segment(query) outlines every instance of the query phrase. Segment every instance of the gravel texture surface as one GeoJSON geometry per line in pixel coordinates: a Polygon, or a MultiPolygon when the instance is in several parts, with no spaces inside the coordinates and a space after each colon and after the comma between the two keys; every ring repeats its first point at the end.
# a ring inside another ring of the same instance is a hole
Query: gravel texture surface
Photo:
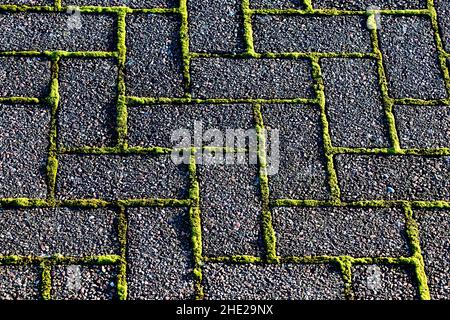
{"type": "Polygon", "coordinates": [[[450,49],[450,1],[448,0],[434,0],[435,7],[437,11],[438,15],[438,20],[440,28],[442,40],[445,48],[449,53],[450,49]]]}
{"type": "Polygon", "coordinates": [[[353,0],[349,1],[333,0],[312,0],[313,8],[335,9],[358,10],[378,9],[397,9],[401,10],[406,9],[419,9],[427,7],[426,0],[353,0]]]}
{"type": "Polygon", "coordinates": [[[0,268],[0,300],[35,300],[39,299],[40,271],[38,267],[34,266],[7,266],[2,265],[0,268]]]}
{"type": "Polygon", "coordinates": [[[83,6],[127,6],[133,8],[172,8],[178,6],[178,0],[62,0],[62,5],[83,6]]]}
{"type": "Polygon", "coordinates": [[[304,5],[303,0],[250,0],[250,7],[256,9],[303,9],[304,5]]]}

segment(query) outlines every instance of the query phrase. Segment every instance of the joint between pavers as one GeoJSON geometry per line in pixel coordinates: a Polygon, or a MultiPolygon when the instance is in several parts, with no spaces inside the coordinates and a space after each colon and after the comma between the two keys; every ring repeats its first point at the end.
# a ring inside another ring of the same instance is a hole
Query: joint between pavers
{"type": "Polygon", "coordinates": [[[179,5],[179,12],[181,21],[179,33],[181,47],[182,65],[182,71],[183,77],[185,98],[189,98],[191,95],[191,87],[190,66],[190,62],[191,58],[190,53],[189,25],[188,19],[189,19],[188,15],[187,0],[180,0],[179,5]]]}
{"type": "Polygon", "coordinates": [[[127,288],[127,231],[128,227],[127,216],[127,212],[125,207],[119,204],[119,214],[118,233],[118,237],[120,249],[120,263],[118,268],[117,281],[117,293],[119,300],[127,300],[127,296],[128,292],[127,288]]]}
{"type": "Polygon", "coordinates": [[[244,55],[252,57],[255,57],[256,55],[254,47],[253,33],[252,20],[252,12],[250,9],[250,0],[242,0],[242,6],[243,22],[244,36],[244,40],[246,51],[244,55]]]}
{"type": "Polygon", "coordinates": [[[41,272],[40,292],[43,300],[49,300],[51,299],[51,295],[52,279],[51,274],[52,266],[44,261],[40,264],[41,272]]]}
{"type": "Polygon", "coordinates": [[[126,94],[125,74],[126,52],[127,51],[126,44],[126,17],[127,13],[126,9],[122,9],[117,14],[117,41],[118,63],[118,78],[117,91],[118,89],[117,108],[116,110],[117,114],[116,122],[117,140],[117,147],[122,150],[126,150],[128,146],[127,139],[127,132],[128,128],[127,126],[128,116],[126,100],[125,94],[126,94]]]}

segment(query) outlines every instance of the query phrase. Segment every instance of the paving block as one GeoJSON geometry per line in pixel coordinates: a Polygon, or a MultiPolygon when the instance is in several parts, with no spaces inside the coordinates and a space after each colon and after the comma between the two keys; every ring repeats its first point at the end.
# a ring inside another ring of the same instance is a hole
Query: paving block
{"type": "Polygon", "coordinates": [[[115,133],[117,93],[117,67],[114,59],[63,59],[60,64],[59,83],[59,91],[60,97],[58,115],[58,132],[59,146],[70,147],[95,146],[111,146],[115,144],[115,133]]]}
{"type": "Polygon", "coordinates": [[[188,0],[189,22],[190,50],[196,52],[221,53],[234,53],[244,51],[245,45],[244,46],[243,18],[241,6],[242,0],[188,0]]]}
{"type": "Polygon", "coordinates": [[[142,14],[127,15],[126,22],[127,26],[126,47],[127,45],[126,77],[126,86],[128,95],[136,96],[157,97],[175,97],[182,96],[184,92],[183,85],[181,51],[179,35],[180,23],[179,17],[174,15],[142,14]]]}
{"type": "Polygon", "coordinates": [[[363,10],[386,9],[395,9],[399,10],[410,9],[422,9],[427,8],[427,4],[426,0],[344,0],[346,1],[338,0],[311,0],[312,4],[314,8],[323,9],[332,9],[355,10],[363,10]]]}
{"type": "Polygon", "coordinates": [[[446,98],[447,94],[439,63],[431,21],[428,17],[420,16],[409,16],[387,15],[381,17],[381,27],[379,31],[380,46],[383,56],[383,60],[387,76],[389,95],[394,98],[406,98],[433,99],[446,98]]]}
{"type": "Polygon", "coordinates": [[[441,38],[444,46],[448,53],[450,50],[450,0],[434,0],[434,5],[438,15],[438,20],[441,34],[441,38]]]}
{"type": "Polygon", "coordinates": [[[59,265],[53,266],[51,271],[52,279],[51,298],[57,300],[110,300],[116,297],[117,270],[117,266],[77,265],[59,265]]]}
{"type": "Polygon", "coordinates": [[[354,257],[401,256],[411,256],[405,235],[405,218],[401,209],[371,208],[312,207],[280,207],[272,210],[274,228],[276,232],[278,255],[283,256],[312,256],[329,255],[333,256],[346,255],[354,257]]]}
{"type": "Polygon", "coordinates": [[[20,255],[49,256],[59,254],[70,256],[86,256],[110,254],[118,254],[117,225],[117,213],[108,209],[84,209],[58,208],[29,208],[25,209],[0,209],[0,254],[7,255],[20,255]]]}
{"type": "Polygon", "coordinates": [[[0,300],[38,300],[40,295],[39,289],[40,283],[40,271],[37,266],[1,265],[0,268],[0,300]]]}
{"type": "Polygon", "coordinates": [[[256,52],[363,52],[369,52],[372,50],[369,31],[366,27],[364,17],[354,15],[332,16],[281,15],[253,15],[253,34],[255,49],[256,52]]]}
{"type": "Polygon", "coordinates": [[[194,293],[193,264],[190,237],[190,223],[187,209],[179,208],[128,208],[128,260],[127,269],[128,296],[131,300],[154,299],[193,299],[194,293]]]}
{"type": "Polygon", "coordinates": [[[361,200],[450,200],[450,182],[449,178],[450,170],[450,162],[448,157],[401,156],[365,155],[337,155],[335,159],[336,166],[342,199],[346,201],[361,200]]]}
{"type": "Polygon", "coordinates": [[[192,93],[193,97],[198,98],[248,98],[279,99],[309,98],[313,95],[312,86],[313,82],[311,76],[311,71],[309,63],[305,60],[298,59],[294,60],[284,59],[244,59],[222,58],[200,58],[191,60],[191,71],[192,93]]]}
{"type": "Polygon", "coordinates": [[[444,106],[397,105],[394,109],[397,130],[400,140],[401,146],[405,148],[450,148],[450,106],[444,106]]]}
{"type": "Polygon", "coordinates": [[[332,299],[334,300],[343,299],[343,283],[340,273],[336,267],[328,265],[311,265],[291,264],[271,265],[249,264],[232,264],[210,263],[205,266],[203,275],[204,283],[205,298],[213,300],[289,300],[313,300],[332,299]]]}
{"type": "Polygon", "coordinates": [[[46,173],[49,125],[50,121],[50,112],[48,108],[40,106],[8,105],[0,104],[0,197],[4,198],[11,197],[43,198],[47,195],[46,173]]]}
{"type": "Polygon", "coordinates": [[[0,5],[18,5],[37,6],[49,6],[54,5],[54,1],[52,0],[1,0],[0,3],[0,5]]]}
{"type": "Polygon", "coordinates": [[[304,4],[303,0],[250,0],[250,8],[255,9],[304,9],[304,4]]]}
{"type": "Polygon", "coordinates": [[[62,0],[62,5],[75,6],[101,6],[105,7],[112,6],[126,6],[132,8],[173,8],[178,6],[179,0],[62,0]]]}
{"type": "Polygon", "coordinates": [[[337,58],[335,59],[322,59],[321,63],[325,87],[326,108],[332,141],[335,146],[350,147],[389,147],[387,126],[381,94],[378,83],[376,60],[362,59],[345,59],[337,58]]]}
{"type": "Polygon", "coordinates": [[[188,175],[186,165],[177,165],[172,162],[170,155],[155,156],[149,155],[61,155],[59,159],[59,164],[57,182],[57,198],[64,199],[97,198],[106,200],[136,198],[184,198],[186,194],[188,175]]]}

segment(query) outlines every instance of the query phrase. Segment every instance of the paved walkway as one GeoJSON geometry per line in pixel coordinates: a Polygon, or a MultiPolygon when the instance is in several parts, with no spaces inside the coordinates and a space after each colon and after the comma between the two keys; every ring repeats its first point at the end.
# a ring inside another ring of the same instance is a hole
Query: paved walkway
{"type": "Polygon", "coordinates": [[[243,299],[450,299],[450,0],[0,0],[0,298],[7,299],[243,299]]]}

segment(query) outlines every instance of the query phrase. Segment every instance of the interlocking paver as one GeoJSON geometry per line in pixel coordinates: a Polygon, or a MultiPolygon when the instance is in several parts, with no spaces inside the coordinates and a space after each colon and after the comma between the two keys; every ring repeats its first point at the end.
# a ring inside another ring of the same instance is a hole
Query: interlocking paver
{"type": "Polygon", "coordinates": [[[35,266],[16,266],[2,265],[0,268],[0,299],[5,300],[34,300],[39,299],[39,290],[40,278],[39,269],[35,266]]]}
{"type": "Polygon", "coordinates": [[[304,4],[303,0],[250,0],[250,6],[251,8],[260,9],[299,9],[304,8],[304,4]]]}
{"type": "Polygon", "coordinates": [[[127,6],[131,8],[172,8],[177,6],[178,2],[177,0],[62,0],[62,4],[74,6],[104,6],[102,7],[109,6],[127,6]]]}
{"type": "Polygon", "coordinates": [[[434,0],[434,1],[438,16],[438,20],[441,32],[441,35],[443,43],[448,53],[450,50],[450,1],[448,0],[434,0]]]}
{"type": "Polygon", "coordinates": [[[426,8],[427,6],[426,0],[354,0],[350,1],[330,0],[312,0],[313,7],[318,8],[354,10],[394,9],[415,9],[426,8]]]}

